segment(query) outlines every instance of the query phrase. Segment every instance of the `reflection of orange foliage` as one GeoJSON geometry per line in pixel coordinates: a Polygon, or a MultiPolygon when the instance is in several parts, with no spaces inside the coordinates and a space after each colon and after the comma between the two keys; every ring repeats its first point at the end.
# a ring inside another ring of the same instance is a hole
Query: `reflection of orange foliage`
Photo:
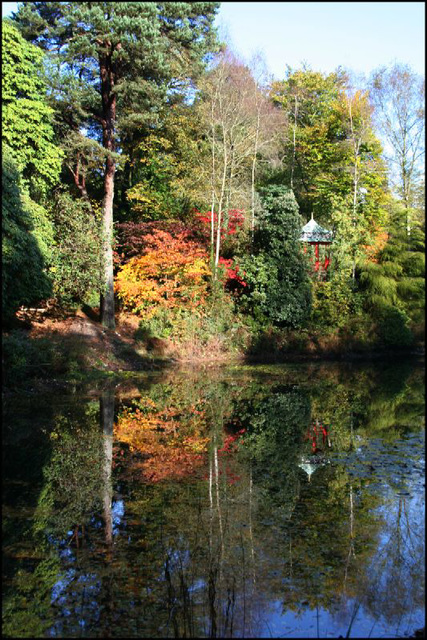
{"type": "Polygon", "coordinates": [[[132,466],[140,469],[144,479],[154,482],[170,479],[177,479],[191,476],[199,468],[205,464],[205,455],[209,438],[201,437],[198,431],[193,425],[186,423],[185,430],[179,420],[178,411],[171,407],[160,411],[156,410],[155,405],[149,398],[145,398],[145,405],[142,409],[129,409],[124,411],[115,426],[115,436],[120,442],[129,444],[129,449],[135,456],[142,455],[144,459],[139,461],[135,460],[132,466]]]}
{"type": "Polygon", "coordinates": [[[372,262],[377,262],[377,256],[380,251],[384,248],[387,242],[388,238],[388,233],[383,230],[377,230],[374,235],[374,242],[370,245],[365,245],[363,248],[365,252],[366,258],[372,262]]]}

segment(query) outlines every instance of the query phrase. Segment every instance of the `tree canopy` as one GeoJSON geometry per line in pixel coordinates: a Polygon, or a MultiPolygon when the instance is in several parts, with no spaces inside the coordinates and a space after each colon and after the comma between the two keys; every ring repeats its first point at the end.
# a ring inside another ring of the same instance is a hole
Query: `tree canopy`
{"type": "Polygon", "coordinates": [[[184,88],[194,78],[213,42],[212,22],[218,5],[214,3],[93,3],[34,2],[21,4],[16,18],[24,37],[45,49],[55,51],[58,83],[52,88],[56,99],[63,102],[62,111],[66,113],[74,132],[85,126],[102,145],[105,155],[103,199],[105,287],[101,302],[103,323],[110,328],[115,326],[112,246],[114,183],[120,140],[119,132],[146,121],[148,116],[155,117],[156,111],[170,95],[184,88]]]}
{"type": "MultiPolygon", "coordinates": [[[[372,302],[383,294],[392,305],[398,300],[402,323],[410,332],[420,327],[422,266],[418,253],[423,227],[422,79],[401,65],[379,70],[363,84],[340,66],[332,73],[287,67],[283,79],[271,80],[260,58],[246,62],[218,39],[213,23],[219,3],[20,2],[12,20],[6,20],[3,37],[5,125],[3,135],[10,171],[18,171],[22,212],[12,217],[17,241],[19,225],[35,238],[41,262],[33,261],[51,284],[40,289],[62,306],[84,304],[100,294],[100,317],[105,327],[115,329],[115,304],[122,311],[136,310],[130,297],[137,286],[143,289],[138,305],[142,325],[169,314],[173,299],[175,321],[187,317],[192,284],[180,266],[172,277],[168,267],[192,264],[194,240],[203,254],[202,304],[197,318],[214,332],[235,320],[247,347],[252,332],[299,331],[354,333],[352,322],[363,343],[370,335],[383,342],[387,313],[372,302]],[[311,217],[332,232],[332,245],[325,247],[301,245],[300,229],[311,217]],[[155,282],[165,290],[157,299],[148,299],[149,255],[157,263],[155,282]],[[407,188],[395,189],[395,176],[387,162],[391,144],[396,162],[405,173],[407,188]],[[149,243],[150,236],[164,239],[155,250],[149,243]],[[406,246],[401,235],[402,218],[406,220],[406,246]]],[[[18,200],[10,193],[8,213],[18,200]]]]}

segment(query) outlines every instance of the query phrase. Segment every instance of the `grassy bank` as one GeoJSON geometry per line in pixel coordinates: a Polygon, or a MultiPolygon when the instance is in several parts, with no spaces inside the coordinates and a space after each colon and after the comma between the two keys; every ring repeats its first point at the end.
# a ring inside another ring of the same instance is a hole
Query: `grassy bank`
{"type": "Polygon", "coordinates": [[[116,331],[106,330],[98,321],[95,313],[89,309],[60,316],[21,318],[16,326],[3,333],[3,386],[6,391],[37,389],[41,387],[58,388],[86,383],[101,384],[106,380],[135,372],[150,371],[179,366],[185,363],[218,365],[236,362],[280,362],[319,359],[329,360],[366,359],[405,356],[424,356],[423,332],[421,327],[410,345],[398,346],[381,339],[374,327],[361,327],[356,324],[327,332],[303,330],[293,331],[270,328],[254,331],[240,325],[231,326],[222,333],[210,333],[193,323],[186,335],[160,337],[141,329],[139,320],[131,314],[118,314],[116,331]]]}

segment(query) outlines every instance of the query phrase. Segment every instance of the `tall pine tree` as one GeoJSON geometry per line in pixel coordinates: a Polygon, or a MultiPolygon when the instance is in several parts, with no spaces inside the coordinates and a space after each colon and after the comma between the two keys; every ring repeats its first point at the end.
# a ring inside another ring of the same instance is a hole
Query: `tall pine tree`
{"type": "Polygon", "coordinates": [[[105,152],[103,204],[105,270],[105,292],[101,299],[101,316],[104,326],[114,329],[114,294],[112,246],[114,183],[120,149],[120,129],[147,120],[147,115],[154,112],[167,98],[168,93],[181,89],[194,78],[203,65],[204,58],[214,45],[213,19],[220,3],[206,2],[173,2],[159,3],[143,2],[27,2],[20,5],[15,18],[25,38],[51,52],[58,64],[60,82],[51,91],[61,105],[61,112],[78,115],[80,128],[84,127],[93,136],[98,136],[105,152]]]}

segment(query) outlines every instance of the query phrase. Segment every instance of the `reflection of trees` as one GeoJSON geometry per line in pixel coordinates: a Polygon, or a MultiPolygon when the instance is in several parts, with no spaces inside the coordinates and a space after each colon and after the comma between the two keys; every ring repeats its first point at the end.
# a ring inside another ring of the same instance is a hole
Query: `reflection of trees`
{"type": "Polygon", "coordinates": [[[302,447],[303,435],[307,428],[310,418],[310,404],[307,395],[292,387],[279,393],[275,392],[256,407],[253,411],[248,434],[245,438],[245,449],[252,460],[254,484],[262,491],[262,505],[266,507],[266,511],[274,510],[275,514],[286,520],[291,516],[299,490],[299,473],[298,464],[302,447]]]}
{"type": "MultiPolygon", "coordinates": [[[[305,608],[347,611],[343,622],[348,626],[353,604],[375,613],[380,611],[397,625],[408,604],[397,604],[398,598],[410,598],[418,607],[420,578],[416,561],[422,555],[421,526],[404,495],[396,513],[378,511],[384,498],[364,490],[371,479],[350,476],[344,465],[332,464],[319,468],[310,483],[298,466],[307,427],[316,415],[330,425],[332,448],[341,451],[351,448],[351,415],[353,411],[355,432],[369,437],[369,423],[359,424],[369,395],[375,400],[377,380],[367,367],[359,383],[356,373],[345,381],[336,366],[326,374],[313,372],[307,385],[307,368],[295,369],[284,384],[276,376],[215,372],[211,378],[191,372],[171,374],[162,381],[158,379],[131,403],[118,404],[113,444],[114,395],[105,391],[98,406],[82,403],[77,414],[59,416],[51,438],[52,454],[44,469],[44,481],[32,534],[46,541],[37,585],[44,585],[27,621],[33,629],[62,636],[117,637],[253,637],[266,632],[270,603],[281,601],[285,610],[302,614],[305,608]],[[118,491],[124,499],[125,515],[119,522],[116,513],[118,491]],[[381,531],[386,525],[388,534],[377,552],[381,531]]],[[[409,378],[398,407],[418,395],[417,387],[409,378]]],[[[21,624],[22,601],[9,600],[16,630],[21,624]]],[[[24,594],[23,580],[17,588],[24,594]]],[[[402,394],[401,387],[391,397],[402,394]]]]}
{"type": "Polygon", "coordinates": [[[425,539],[422,518],[421,503],[414,503],[410,509],[408,497],[400,496],[397,504],[388,506],[390,510],[387,516],[385,529],[382,534],[383,541],[376,553],[375,558],[366,577],[365,598],[366,607],[377,617],[380,611],[382,616],[397,626],[409,609],[423,608],[425,600],[425,566],[423,560],[425,556],[425,539]]]}
{"type": "Polygon", "coordinates": [[[108,546],[112,546],[113,536],[112,511],[111,512],[112,502],[112,483],[111,479],[113,452],[113,436],[114,414],[114,390],[110,388],[102,392],[100,400],[100,409],[101,425],[103,436],[103,451],[104,455],[103,474],[103,502],[106,542],[108,546]]]}
{"type": "Polygon", "coordinates": [[[102,450],[100,441],[96,406],[88,404],[84,416],[79,415],[77,419],[64,415],[57,417],[54,430],[50,434],[52,445],[52,454],[49,462],[44,469],[45,484],[40,495],[35,524],[36,530],[61,540],[71,531],[76,547],[79,547],[84,534],[84,528],[89,522],[94,511],[98,509],[100,502],[100,482],[99,471],[102,466],[102,450]]]}
{"type": "MultiPolygon", "coordinates": [[[[89,523],[99,502],[99,483],[97,478],[101,454],[96,407],[91,403],[73,403],[70,399],[65,406],[50,405],[51,411],[43,426],[43,431],[48,433],[48,445],[42,450],[38,449],[31,466],[24,464],[22,468],[28,476],[34,475],[34,470],[43,465],[43,483],[41,489],[36,484],[34,490],[39,491],[37,502],[30,525],[26,527],[25,534],[16,531],[9,536],[10,545],[18,549],[17,556],[21,558],[11,584],[10,595],[4,602],[4,633],[12,637],[42,637],[48,628],[55,623],[55,617],[61,602],[63,586],[68,583],[78,588],[78,556],[84,540],[85,525],[89,523]],[[23,556],[19,548],[22,543],[27,550],[23,556]],[[45,454],[50,448],[50,456],[45,454]]],[[[39,414],[34,408],[33,413],[39,414]]]]}
{"type": "Polygon", "coordinates": [[[372,551],[372,543],[377,531],[378,523],[371,509],[375,502],[374,498],[370,503],[360,499],[354,486],[350,489],[348,476],[343,470],[326,467],[317,471],[315,481],[302,483],[299,499],[290,522],[284,533],[280,552],[284,560],[286,581],[283,596],[283,605],[286,610],[303,611],[303,602],[313,610],[320,606],[329,610],[333,609],[340,603],[343,592],[347,598],[354,596],[359,575],[367,564],[372,551]]]}

